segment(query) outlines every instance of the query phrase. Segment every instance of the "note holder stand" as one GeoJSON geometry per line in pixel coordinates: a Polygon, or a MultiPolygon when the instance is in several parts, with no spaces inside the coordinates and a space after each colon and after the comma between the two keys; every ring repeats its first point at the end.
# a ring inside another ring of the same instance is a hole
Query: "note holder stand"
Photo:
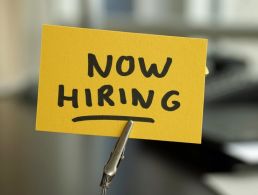
{"type": "Polygon", "coordinates": [[[133,125],[133,121],[129,120],[127,123],[123,130],[123,131],[114,148],[113,152],[111,152],[110,157],[108,161],[104,167],[103,174],[100,185],[102,188],[102,195],[106,195],[107,191],[107,190],[110,186],[111,182],[115,175],[117,171],[118,167],[120,163],[124,158],[125,147],[131,131],[133,125]]]}

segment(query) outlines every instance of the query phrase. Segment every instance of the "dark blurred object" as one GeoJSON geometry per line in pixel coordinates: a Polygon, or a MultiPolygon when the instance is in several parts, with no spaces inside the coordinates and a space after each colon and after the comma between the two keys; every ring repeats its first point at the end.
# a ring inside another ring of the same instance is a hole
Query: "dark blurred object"
{"type": "MultiPolygon", "coordinates": [[[[236,57],[232,58],[214,56],[209,59],[211,65],[210,68],[210,74],[206,80],[206,103],[204,113],[204,121],[203,126],[204,130],[203,134],[205,140],[213,142],[218,144],[217,150],[221,152],[222,155],[227,155],[240,161],[245,164],[258,164],[258,160],[251,158],[252,162],[246,155],[246,146],[251,145],[248,143],[258,143],[258,88],[258,78],[256,66],[249,64],[243,60],[236,57]]],[[[255,150],[255,148],[253,147],[249,149],[255,150]]]]}
{"type": "Polygon", "coordinates": [[[223,102],[225,103],[221,103],[206,105],[205,110],[203,127],[205,128],[204,135],[205,137],[213,140],[216,142],[225,144],[229,142],[258,141],[258,103],[238,102],[239,103],[233,102],[234,103],[227,102],[223,102]]]}
{"type": "Polygon", "coordinates": [[[207,76],[207,80],[211,80],[210,79],[225,73],[227,72],[231,72],[233,70],[240,70],[245,68],[245,61],[242,59],[238,59],[231,57],[233,58],[227,57],[228,58],[214,55],[208,58],[208,64],[210,64],[212,65],[208,67],[211,69],[208,78],[207,76]]]}
{"type": "Polygon", "coordinates": [[[204,138],[201,144],[178,143],[172,142],[160,142],[154,141],[146,143],[148,147],[152,148],[152,152],[153,151],[162,158],[167,161],[171,161],[172,160],[177,162],[185,166],[190,166],[192,170],[200,174],[208,172],[223,172],[232,171],[232,168],[237,164],[241,162],[237,159],[233,158],[225,153],[221,152],[223,148],[221,144],[211,140],[204,138]]]}
{"type": "MultiPolygon", "coordinates": [[[[245,146],[243,147],[243,143],[248,146],[248,143],[258,143],[258,102],[252,102],[244,101],[232,102],[227,101],[214,104],[209,104],[205,106],[204,122],[203,126],[204,130],[203,134],[205,139],[218,143],[221,147],[220,149],[221,153],[225,153],[239,160],[245,164],[250,164],[250,161],[248,157],[246,157],[248,150],[245,146]],[[240,152],[231,149],[232,147],[232,143],[235,149],[239,149],[240,152]]],[[[254,152],[253,154],[257,154],[258,152],[257,150],[258,148],[250,147],[254,152]]],[[[257,157],[256,160],[252,160],[252,164],[258,164],[257,157]]]]}
{"type": "Polygon", "coordinates": [[[247,64],[244,59],[240,59],[227,57],[212,56],[208,61],[210,73],[206,79],[205,100],[206,102],[223,101],[227,100],[230,101],[239,101],[237,100],[246,101],[244,100],[251,101],[258,101],[258,75],[252,73],[252,67],[247,64]]]}

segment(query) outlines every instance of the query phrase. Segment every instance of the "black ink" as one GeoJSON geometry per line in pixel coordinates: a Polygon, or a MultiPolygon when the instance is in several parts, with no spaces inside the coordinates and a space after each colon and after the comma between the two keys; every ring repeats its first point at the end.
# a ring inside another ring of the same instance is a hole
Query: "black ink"
{"type": "Polygon", "coordinates": [[[78,91],[77,89],[73,89],[72,92],[72,96],[65,96],[64,93],[64,85],[59,85],[58,96],[58,105],[59,107],[63,107],[64,106],[64,102],[65,100],[68,101],[72,101],[72,104],[74,108],[78,108],[78,91]]]}
{"type": "Polygon", "coordinates": [[[90,53],[88,55],[88,75],[89,77],[93,77],[94,75],[93,68],[95,68],[95,69],[98,73],[100,75],[104,78],[106,78],[109,74],[111,70],[112,65],[113,57],[112,55],[108,55],[107,57],[107,61],[105,70],[103,71],[100,66],[97,60],[95,55],[90,53]]]}
{"type": "Polygon", "coordinates": [[[154,75],[158,78],[160,78],[164,77],[167,73],[172,63],[172,58],[167,57],[166,63],[162,71],[161,72],[160,74],[158,71],[157,64],[154,63],[149,66],[151,67],[147,70],[145,63],[144,58],[141,57],[139,58],[138,59],[140,65],[141,71],[142,72],[144,76],[148,78],[149,77],[153,74],[154,75]]]}
{"type": "Polygon", "coordinates": [[[138,101],[140,103],[142,107],[146,109],[149,108],[152,102],[154,94],[154,91],[153,90],[149,90],[147,100],[145,101],[143,97],[139,91],[135,88],[133,88],[132,91],[132,103],[135,107],[136,106],[138,105],[138,101]]]}
{"type": "Polygon", "coordinates": [[[91,90],[89,89],[85,89],[86,104],[86,105],[90,107],[92,106],[92,99],[91,90]]]}
{"type": "Polygon", "coordinates": [[[161,101],[161,104],[163,108],[164,109],[168,111],[173,111],[179,108],[180,106],[180,102],[176,101],[172,101],[173,105],[170,107],[167,105],[168,101],[169,98],[173,95],[179,95],[179,92],[174,90],[167,92],[163,97],[161,101]]]}
{"type": "Polygon", "coordinates": [[[126,91],[122,88],[119,89],[120,97],[120,101],[122,104],[126,104],[127,102],[125,92],[126,91]]]}
{"type": "Polygon", "coordinates": [[[76,117],[72,119],[73,122],[77,122],[89,120],[118,120],[129,121],[129,120],[141,122],[153,123],[156,121],[152,118],[144,117],[128,116],[123,116],[107,115],[90,115],[86,116],[82,116],[76,117]]]}
{"type": "Polygon", "coordinates": [[[116,64],[116,69],[119,75],[120,74],[122,76],[127,76],[129,75],[134,71],[135,67],[134,58],[131,56],[123,56],[119,57],[119,58],[116,64]],[[123,63],[125,60],[128,61],[128,66],[129,66],[127,71],[123,72],[122,67],[123,63]]]}
{"type": "Polygon", "coordinates": [[[113,91],[113,87],[110,85],[104,85],[98,89],[98,105],[100,106],[104,106],[104,101],[106,101],[110,106],[114,106],[115,105],[113,100],[110,99],[111,94],[112,96],[113,91]]]}

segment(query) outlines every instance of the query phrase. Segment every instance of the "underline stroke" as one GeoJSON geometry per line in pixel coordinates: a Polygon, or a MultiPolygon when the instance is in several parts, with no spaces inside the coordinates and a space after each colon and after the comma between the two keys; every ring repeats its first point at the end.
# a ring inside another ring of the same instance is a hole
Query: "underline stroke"
{"type": "Polygon", "coordinates": [[[118,120],[127,121],[131,120],[134,121],[150,123],[154,123],[156,121],[152,118],[146,117],[127,116],[115,115],[86,115],[84,116],[79,116],[72,119],[73,122],[77,122],[91,120],[118,120]]]}

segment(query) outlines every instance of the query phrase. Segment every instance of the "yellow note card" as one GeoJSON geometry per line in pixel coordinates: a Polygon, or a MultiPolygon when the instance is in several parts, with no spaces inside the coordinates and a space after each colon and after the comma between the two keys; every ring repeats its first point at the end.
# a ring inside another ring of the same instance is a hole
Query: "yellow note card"
{"type": "Polygon", "coordinates": [[[41,57],[36,126],[36,130],[45,131],[104,136],[119,136],[124,126],[129,119],[135,121],[130,137],[134,138],[195,143],[201,142],[206,60],[207,40],[203,39],[133,33],[58,26],[43,25],[41,57]]]}

